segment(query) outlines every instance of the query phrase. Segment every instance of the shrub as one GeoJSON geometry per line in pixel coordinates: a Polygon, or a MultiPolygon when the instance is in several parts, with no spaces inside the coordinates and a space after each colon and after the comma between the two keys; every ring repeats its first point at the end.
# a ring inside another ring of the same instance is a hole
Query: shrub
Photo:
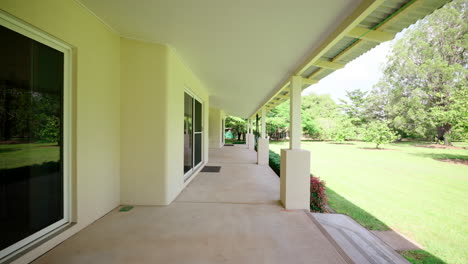
{"type": "Polygon", "coordinates": [[[364,132],[363,133],[363,140],[367,142],[371,142],[376,144],[376,148],[379,148],[379,145],[386,144],[394,141],[398,138],[396,133],[391,130],[385,122],[380,121],[376,121],[367,125],[364,132]]]}
{"type": "MultiPolygon", "coordinates": [[[[325,182],[320,180],[319,178],[311,175],[310,178],[310,210],[317,212],[325,212],[327,202],[327,198],[325,188],[325,182]]],[[[281,159],[280,155],[270,150],[269,153],[269,165],[276,174],[280,177],[280,169],[281,159]]]]}
{"type": "Polygon", "coordinates": [[[279,176],[280,176],[280,169],[281,159],[280,155],[276,153],[271,150],[269,152],[269,165],[274,172],[279,176]]]}
{"type": "Polygon", "coordinates": [[[59,118],[55,117],[56,116],[46,117],[46,122],[43,126],[39,133],[40,139],[43,142],[53,143],[57,143],[59,141],[60,133],[60,123],[59,118]]]}
{"type": "Polygon", "coordinates": [[[310,178],[310,209],[311,211],[320,212],[325,212],[327,201],[327,199],[325,187],[325,182],[321,180],[317,177],[315,177],[311,175],[310,178]]]}

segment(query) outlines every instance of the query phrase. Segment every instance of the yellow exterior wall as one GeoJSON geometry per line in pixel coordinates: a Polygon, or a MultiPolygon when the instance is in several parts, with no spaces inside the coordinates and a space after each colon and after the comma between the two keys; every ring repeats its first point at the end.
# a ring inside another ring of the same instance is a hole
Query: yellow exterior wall
{"type": "Polygon", "coordinates": [[[122,204],[144,205],[168,205],[174,200],[184,187],[183,154],[183,144],[184,92],[187,88],[203,102],[204,151],[204,160],[208,161],[208,116],[209,98],[207,93],[200,82],[171,48],[163,45],[122,38],[121,43],[121,95],[122,99],[121,146],[121,198],[122,204]]]}
{"type": "MultiPolygon", "coordinates": [[[[208,160],[208,131],[209,123],[208,119],[209,115],[209,97],[207,92],[203,85],[185,64],[173,49],[170,49],[169,64],[169,77],[167,103],[167,116],[168,120],[166,130],[168,137],[166,141],[167,157],[166,161],[167,175],[166,189],[168,190],[166,198],[168,203],[172,202],[186,185],[189,181],[184,183],[183,172],[183,159],[184,139],[183,135],[184,105],[184,91],[187,90],[196,95],[203,103],[203,159],[206,163],[208,160]]],[[[192,176],[190,180],[196,177],[192,176]]]]}
{"type": "Polygon", "coordinates": [[[222,125],[222,120],[224,119],[225,115],[223,111],[219,109],[215,108],[210,108],[209,113],[209,148],[219,148],[223,146],[223,134],[224,129],[222,125]]]}
{"type": "Polygon", "coordinates": [[[73,68],[74,79],[73,86],[74,107],[73,134],[74,149],[73,153],[74,171],[72,176],[73,194],[73,220],[76,224],[17,259],[14,263],[28,263],[99,218],[122,203],[153,205],[166,205],[172,202],[182,190],[195,176],[184,182],[183,167],[183,127],[184,91],[189,90],[203,102],[203,148],[204,162],[208,162],[209,95],[202,84],[185,64],[175,51],[168,46],[126,39],[122,38],[74,0],[0,0],[0,9],[14,16],[69,44],[74,47],[73,68]]]}
{"type": "MultiPolygon", "coordinates": [[[[165,128],[168,119],[167,110],[167,91],[169,49],[163,45],[149,43],[121,38],[121,151],[121,198],[122,204],[146,205],[162,205],[167,204],[165,183],[167,172],[165,168],[167,132],[165,128]]],[[[183,163],[179,163],[181,168],[183,163]]]]}
{"type": "Polygon", "coordinates": [[[71,0],[0,0],[0,9],[66,42],[75,48],[74,67],[75,80],[74,84],[74,137],[75,147],[74,158],[76,163],[73,178],[75,192],[73,198],[75,206],[74,219],[78,223],[66,231],[25,254],[17,263],[27,263],[119,205],[120,197],[120,97],[119,89],[120,85],[120,40],[119,36],[102,23],[88,11],[75,1],[71,0]]]}

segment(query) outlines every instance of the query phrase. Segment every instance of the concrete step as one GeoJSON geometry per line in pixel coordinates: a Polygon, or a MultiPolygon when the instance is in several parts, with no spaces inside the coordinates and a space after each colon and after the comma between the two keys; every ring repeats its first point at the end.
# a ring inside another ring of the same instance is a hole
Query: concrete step
{"type": "Polygon", "coordinates": [[[347,255],[357,264],[409,264],[408,261],[370,231],[366,229],[349,217],[341,214],[329,214],[311,213],[314,218],[327,232],[336,242],[347,255]]]}

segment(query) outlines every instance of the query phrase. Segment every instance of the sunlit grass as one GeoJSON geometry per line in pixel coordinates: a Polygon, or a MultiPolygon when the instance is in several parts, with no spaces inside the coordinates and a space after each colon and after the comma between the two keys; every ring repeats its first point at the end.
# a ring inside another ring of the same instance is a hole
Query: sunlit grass
{"type": "MultiPolygon", "coordinates": [[[[467,263],[468,257],[468,180],[468,166],[443,162],[436,159],[447,158],[468,159],[468,149],[436,149],[416,147],[410,142],[384,145],[383,148],[391,150],[368,150],[374,145],[361,142],[353,142],[355,145],[340,145],[323,142],[303,142],[301,147],[311,151],[311,173],[326,181],[327,187],[335,192],[329,195],[330,205],[339,211],[353,216],[359,222],[368,228],[385,229],[384,226],[394,229],[424,246],[426,251],[448,263],[467,263]],[[353,204],[354,206],[344,204],[343,199],[353,204]],[[365,214],[361,214],[356,208],[362,209],[365,214]]],[[[270,148],[277,153],[288,146],[288,142],[271,142],[270,148]]],[[[454,146],[467,146],[462,143],[455,143],[454,146]]]]}
{"type": "Polygon", "coordinates": [[[0,169],[8,169],[21,167],[25,166],[36,165],[46,162],[54,161],[58,161],[60,157],[60,148],[55,144],[46,143],[44,144],[16,144],[0,145],[0,169]]]}

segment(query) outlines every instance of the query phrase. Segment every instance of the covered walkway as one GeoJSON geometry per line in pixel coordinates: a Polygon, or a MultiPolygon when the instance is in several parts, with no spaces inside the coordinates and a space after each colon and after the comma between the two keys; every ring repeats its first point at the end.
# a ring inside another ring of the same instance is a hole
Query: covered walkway
{"type": "Polygon", "coordinates": [[[339,250],[320,230],[305,211],[285,211],[279,203],[279,177],[266,165],[256,165],[256,153],[243,145],[210,150],[209,166],[221,166],[220,173],[199,173],[173,204],[165,207],[147,207],[139,206],[128,212],[120,212],[116,209],[78,233],[38,259],[33,263],[219,263],[349,263],[350,259],[339,250]]]}

